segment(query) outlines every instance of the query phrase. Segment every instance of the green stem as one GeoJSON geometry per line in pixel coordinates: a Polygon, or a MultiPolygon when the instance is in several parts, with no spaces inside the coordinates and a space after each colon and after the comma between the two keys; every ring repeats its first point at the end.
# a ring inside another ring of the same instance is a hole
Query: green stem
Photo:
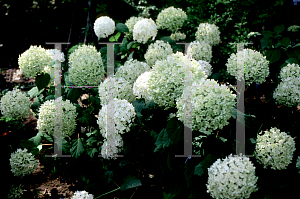
{"type": "Polygon", "coordinates": [[[120,187],[116,189],[101,195],[95,198],[96,199],[110,193],[120,189],[120,187]]]}

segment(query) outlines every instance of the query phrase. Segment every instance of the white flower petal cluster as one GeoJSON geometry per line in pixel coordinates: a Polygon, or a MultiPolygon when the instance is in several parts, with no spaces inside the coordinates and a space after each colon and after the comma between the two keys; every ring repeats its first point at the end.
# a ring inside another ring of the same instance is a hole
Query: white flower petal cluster
{"type": "Polygon", "coordinates": [[[152,98],[149,94],[149,88],[148,83],[151,73],[151,71],[147,71],[149,72],[145,72],[138,77],[134,84],[133,89],[133,94],[139,98],[144,98],[146,103],[147,103],[146,101],[152,100],[152,98]]]}
{"type": "Polygon", "coordinates": [[[94,24],[94,31],[98,38],[106,38],[110,35],[114,33],[115,29],[115,22],[111,18],[106,16],[102,16],[102,17],[97,18],[94,24]]]}
{"type": "Polygon", "coordinates": [[[134,106],[126,100],[121,100],[114,97],[114,100],[109,101],[107,105],[102,106],[101,110],[99,111],[97,123],[98,123],[102,136],[105,138],[102,147],[101,151],[102,157],[107,159],[110,158],[115,159],[116,157],[114,154],[118,153],[121,149],[117,149],[117,147],[122,147],[123,143],[121,135],[125,133],[130,131],[130,127],[132,126],[134,119],[136,115],[134,106]],[[114,125],[114,132],[108,131],[107,123],[114,125]],[[113,101],[113,106],[112,110],[108,110],[108,107],[111,107],[113,101]],[[110,118],[112,117],[108,116],[114,113],[114,118],[110,118]],[[109,113],[108,115],[108,111],[110,111],[109,113]]]}
{"type": "Polygon", "coordinates": [[[69,60],[69,78],[70,82],[80,86],[83,85],[98,85],[101,83],[101,79],[104,77],[105,73],[101,55],[94,46],[86,45],[84,45],[79,47],[72,53],[71,54],[69,60]]]}
{"type": "Polygon", "coordinates": [[[298,32],[298,29],[300,29],[300,26],[295,25],[291,25],[293,26],[288,27],[287,31],[298,32]]]}
{"type": "MultiPolygon", "coordinates": [[[[218,82],[212,79],[200,79],[192,82],[192,122],[193,120],[192,130],[206,131],[211,132],[217,129],[224,129],[222,128],[230,123],[228,121],[231,117],[231,113],[232,109],[236,107],[236,95],[232,93],[228,87],[224,85],[219,85],[218,82]]],[[[185,103],[184,98],[185,94],[184,91],[180,98],[176,99],[177,116],[180,121],[184,121],[185,115],[184,113],[185,109],[185,103]]]]}
{"type": "Polygon", "coordinates": [[[166,58],[169,55],[173,54],[173,50],[170,44],[165,42],[161,40],[157,40],[156,42],[149,45],[147,51],[144,55],[144,57],[148,65],[152,67],[155,63],[158,60],[162,60],[166,58]]]}
{"type": "Polygon", "coordinates": [[[298,106],[300,103],[300,78],[289,77],[279,83],[277,87],[273,93],[273,97],[279,104],[283,104],[288,107],[298,106]]]}
{"type": "Polygon", "coordinates": [[[277,170],[286,169],[287,166],[291,163],[293,158],[293,154],[296,149],[295,146],[295,142],[291,136],[286,134],[285,132],[280,132],[280,130],[275,127],[270,129],[270,131],[265,131],[264,135],[262,135],[262,130],[257,137],[257,141],[255,150],[254,154],[259,163],[264,165],[264,169],[268,168],[266,167],[270,165],[272,169],[277,170]]]}
{"type": "Polygon", "coordinates": [[[157,27],[154,21],[150,18],[151,19],[144,19],[140,20],[134,25],[133,34],[133,40],[137,41],[137,42],[145,44],[152,36],[152,40],[154,40],[157,34],[157,27]]]}
{"type": "Polygon", "coordinates": [[[296,163],[296,167],[299,171],[299,175],[300,173],[300,157],[299,155],[296,163]]]}
{"type": "Polygon", "coordinates": [[[144,62],[141,62],[132,58],[124,63],[124,65],[120,66],[117,72],[116,71],[116,76],[117,78],[121,77],[123,78],[131,84],[133,85],[137,78],[143,73],[147,71],[150,71],[151,67],[144,62]]]}
{"type": "Polygon", "coordinates": [[[57,49],[47,49],[46,51],[49,53],[53,60],[60,60],[58,61],[63,62],[65,61],[64,54],[64,53],[57,49]],[[61,56],[56,56],[56,54],[60,55],[61,56]]]}
{"type": "Polygon", "coordinates": [[[287,66],[283,67],[280,72],[280,76],[279,76],[282,81],[288,80],[289,82],[289,78],[299,78],[300,76],[300,67],[299,65],[294,63],[292,64],[288,63],[290,64],[287,64],[287,66]]]}
{"type": "Polygon", "coordinates": [[[213,46],[219,44],[220,40],[220,33],[219,29],[216,25],[207,23],[200,23],[198,28],[195,34],[196,38],[196,40],[200,42],[203,41],[207,42],[209,45],[213,46]]]}
{"type": "Polygon", "coordinates": [[[175,32],[181,28],[186,20],[187,20],[187,15],[183,10],[179,8],[175,8],[172,6],[165,9],[164,9],[159,13],[157,17],[156,22],[158,29],[166,29],[172,32],[175,32]]]}
{"type": "Polygon", "coordinates": [[[63,137],[70,136],[75,132],[76,126],[76,115],[77,117],[76,108],[69,100],[63,101],[62,102],[62,97],[61,97],[55,100],[49,100],[44,102],[39,109],[39,117],[37,123],[37,128],[40,132],[49,134],[58,137],[62,136],[63,137]],[[58,117],[57,114],[61,114],[62,122],[62,130],[61,135],[54,135],[54,131],[55,121],[58,117]],[[56,111],[55,103],[61,103],[62,107],[61,111],[56,111]]]}
{"type": "Polygon", "coordinates": [[[176,33],[172,33],[170,36],[171,39],[175,41],[183,40],[186,39],[186,35],[184,33],[178,32],[174,32],[176,33]]]}
{"type": "Polygon", "coordinates": [[[168,121],[173,118],[176,117],[176,113],[170,113],[167,120],[168,121]]]}
{"type": "Polygon", "coordinates": [[[28,153],[26,147],[24,150],[20,149],[17,149],[17,151],[11,154],[10,163],[12,169],[11,170],[14,175],[14,176],[18,176],[22,177],[29,174],[34,171],[37,166],[38,162],[37,161],[31,153],[28,153]]]}
{"type": "Polygon", "coordinates": [[[269,62],[266,58],[266,56],[263,56],[261,53],[251,49],[245,49],[242,51],[240,51],[236,53],[232,53],[226,64],[228,73],[232,74],[231,75],[236,77],[236,79],[242,79],[244,74],[245,80],[245,85],[249,85],[255,82],[255,83],[260,84],[266,81],[266,77],[270,76],[269,75],[269,62]],[[239,71],[238,73],[237,71],[238,68],[237,63],[237,58],[240,57],[244,57],[244,73],[239,71]]]}
{"type": "Polygon", "coordinates": [[[227,157],[222,161],[219,159],[212,164],[210,168],[208,168],[208,184],[206,184],[208,190],[206,191],[214,198],[232,198],[230,199],[239,198],[249,198],[252,192],[256,192],[258,189],[256,184],[259,178],[255,174],[255,167],[249,159],[249,158],[244,155],[240,154],[240,156],[229,154],[231,155],[227,157]]]}
{"type": "Polygon", "coordinates": [[[207,62],[202,60],[198,60],[197,63],[200,64],[202,70],[206,73],[208,77],[212,74],[212,66],[207,62]]]}
{"type": "Polygon", "coordinates": [[[115,97],[119,99],[124,99],[130,102],[134,101],[136,98],[134,94],[133,93],[132,84],[131,84],[123,78],[121,77],[117,78],[116,76],[112,77],[109,77],[104,80],[105,81],[101,83],[98,90],[101,106],[104,106],[108,101],[108,91],[109,89],[111,93],[112,91],[114,96],[115,97]],[[112,83],[113,81],[114,86],[108,86],[112,83]]]}
{"type": "Polygon", "coordinates": [[[26,191],[28,190],[23,189],[23,185],[21,183],[20,185],[15,187],[14,185],[11,185],[10,192],[7,196],[8,199],[11,199],[22,198],[22,196],[25,190],[26,191]]]}
{"type": "Polygon", "coordinates": [[[24,76],[31,78],[36,77],[39,73],[40,75],[45,67],[45,66],[49,66],[53,64],[53,59],[49,53],[43,48],[40,45],[39,47],[35,46],[29,46],[31,47],[18,57],[18,62],[20,69],[24,76]]]}
{"type": "Polygon", "coordinates": [[[132,38],[133,34],[132,36],[133,33],[134,25],[139,21],[146,18],[142,17],[133,17],[135,16],[131,17],[127,20],[126,20],[125,24],[128,28],[129,29],[129,33],[125,33],[125,36],[129,38],[132,38]]]}
{"type": "Polygon", "coordinates": [[[180,52],[175,53],[177,54],[172,54],[162,61],[158,60],[151,71],[152,72],[148,81],[149,89],[149,95],[153,98],[154,102],[160,106],[165,106],[165,110],[176,106],[175,102],[176,98],[180,97],[184,89],[185,85],[184,81],[185,75],[185,70],[186,66],[190,67],[194,79],[198,79],[207,78],[207,75],[202,71],[200,66],[195,59],[189,59],[180,52]]]}
{"type": "Polygon", "coordinates": [[[16,120],[20,119],[24,119],[28,117],[30,114],[30,108],[32,103],[29,98],[18,89],[15,88],[11,91],[9,91],[1,98],[0,103],[0,108],[2,115],[3,115],[7,118],[16,119],[16,120]]]}
{"type": "Polygon", "coordinates": [[[194,59],[199,60],[203,60],[209,62],[211,61],[212,55],[212,48],[209,44],[204,41],[198,42],[200,41],[193,41],[189,46],[187,50],[187,54],[191,55],[194,59]]]}
{"type": "Polygon", "coordinates": [[[93,195],[88,193],[89,192],[83,191],[75,191],[75,192],[71,199],[93,199],[93,195]]]}

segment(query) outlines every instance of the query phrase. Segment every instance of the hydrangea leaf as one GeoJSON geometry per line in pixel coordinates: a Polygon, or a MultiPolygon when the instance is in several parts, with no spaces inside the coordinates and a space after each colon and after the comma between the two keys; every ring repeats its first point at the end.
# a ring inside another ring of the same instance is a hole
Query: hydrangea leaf
{"type": "Polygon", "coordinates": [[[274,49],[276,50],[267,50],[266,52],[266,56],[267,60],[271,61],[269,62],[272,63],[277,62],[280,58],[281,57],[281,53],[279,49],[274,49]]]}
{"type": "Polygon", "coordinates": [[[163,36],[165,37],[161,37],[160,40],[164,41],[166,43],[170,43],[168,44],[172,45],[176,44],[176,41],[173,40],[168,36],[163,36]]]}
{"type": "Polygon", "coordinates": [[[37,146],[39,145],[41,141],[43,136],[42,132],[38,132],[36,135],[36,136],[33,137],[28,140],[31,141],[37,146]]]}
{"type": "Polygon", "coordinates": [[[48,73],[44,73],[40,75],[37,75],[35,82],[36,82],[36,85],[39,91],[46,87],[47,87],[48,83],[49,85],[50,79],[50,75],[48,73]]]}
{"type": "Polygon", "coordinates": [[[68,99],[73,103],[77,103],[77,101],[80,97],[81,95],[82,89],[74,88],[70,88],[70,90],[68,92],[67,97],[66,95],[67,99],[68,99]]]}
{"type": "Polygon", "coordinates": [[[166,129],[167,133],[170,138],[172,145],[173,143],[176,144],[180,141],[182,141],[183,137],[183,128],[180,127],[183,127],[179,125],[178,120],[176,117],[172,118],[171,118],[167,124],[166,129]]]}
{"type": "Polygon", "coordinates": [[[274,28],[274,32],[278,35],[285,29],[283,24],[279,26],[277,26],[274,28]]]}
{"type": "Polygon", "coordinates": [[[83,138],[79,138],[77,139],[72,141],[72,146],[70,150],[72,157],[75,157],[75,159],[79,157],[80,155],[84,153],[85,149],[84,148],[84,143],[83,145],[84,141],[83,138]]]}
{"type": "Polygon", "coordinates": [[[116,26],[116,30],[120,32],[129,32],[129,30],[127,26],[125,24],[121,23],[117,23],[116,26]]]}
{"type": "Polygon", "coordinates": [[[61,142],[56,139],[55,138],[55,143],[57,146],[58,151],[62,151],[66,153],[69,152],[69,148],[70,148],[69,144],[64,138],[60,139],[62,140],[61,142]]]}
{"type": "Polygon", "coordinates": [[[168,138],[168,134],[166,130],[167,129],[163,129],[159,134],[155,143],[156,147],[154,150],[154,153],[158,151],[159,151],[159,149],[165,148],[169,146],[171,141],[169,137],[168,138]]]}
{"type": "Polygon", "coordinates": [[[135,176],[130,175],[128,176],[124,179],[124,182],[121,186],[120,190],[122,191],[132,188],[140,186],[142,186],[141,180],[136,178],[135,176]]]}
{"type": "Polygon", "coordinates": [[[291,42],[289,37],[286,37],[282,38],[280,41],[279,39],[279,43],[286,47],[288,47],[291,43],[291,42]]]}
{"type": "Polygon", "coordinates": [[[209,166],[213,163],[215,158],[210,154],[209,154],[195,167],[194,174],[197,175],[202,176],[206,171],[207,173],[207,168],[209,168],[209,166]]]}
{"type": "Polygon", "coordinates": [[[29,93],[30,97],[32,97],[32,98],[37,96],[41,94],[44,90],[45,89],[43,89],[39,91],[38,87],[36,86],[34,87],[28,91],[28,95],[29,93]]]}

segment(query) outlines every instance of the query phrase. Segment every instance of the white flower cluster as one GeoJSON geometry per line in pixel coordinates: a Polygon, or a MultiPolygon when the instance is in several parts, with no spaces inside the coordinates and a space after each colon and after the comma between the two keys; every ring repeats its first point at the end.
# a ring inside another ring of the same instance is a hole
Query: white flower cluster
{"type": "Polygon", "coordinates": [[[207,75],[202,71],[200,66],[195,59],[189,59],[180,52],[175,53],[177,54],[171,54],[165,59],[161,61],[158,60],[151,71],[152,72],[149,79],[148,83],[149,87],[149,94],[153,99],[155,103],[161,106],[165,106],[165,110],[175,106],[175,102],[176,98],[180,97],[184,89],[185,85],[184,81],[185,75],[185,70],[187,63],[191,69],[194,79],[198,79],[207,78],[207,75]]]}
{"type": "Polygon", "coordinates": [[[186,35],[184,33],[178,32],[174,32],[176,33],[172,33],[170,36],[171,39],[175,41],[183,40],[186,39],[186,35]]]}
{"type": "Polygon", "coordinates": [[[187,54],[191,55],[191,57],[197,60],[203,60],[209,62],[211,61],[212,55],[212,48],[209,44],[204,41],[198,42],[200,41],[193,41],[189,46],[187,50],[187,54]]]}
{"type": "Polygon", "coordinates": [[[69,81],[77,85],[98,85],[101,83],[101,79],[104,77],[105,73],[101,55],[94,46],[86,45],[84,45],[79,47],[72,53],[71,54],[69,60],[69,81]]]}
{"type": "Polygon", "coordinates": [[[149,66],[153,67],[153,66],[157,60],[161,60],[165,59],[168,55],[173,54],[173,50],[170,44],[165,42],[161,40],[157,40],[156,42],[149,45],[147,51],[144,55],[144,57],[146,61],[149,66]]]}
{"type": "Polygon", "coordinates": [[[261,53],[251,49],[244,49],[243,51],[239,51],[236,53],[232,53],[226,64],[228,73],[240,80],[245,76],[245,85],[249,85],[255,82],[255,83],[260,84],[266,81],[266,77],[270,76],[269,75],[269,62],[266,58],[266,56],[263,56],[261,53]],[[244,72],[239,70],[238,71],[240,72],[237,72],[238,67],[237,66],[237,58],[240,57],[244,57],[244,67],[244,72]]]}
{"type": "Polygon", "coordinates": [[[300,26],[295,25],[291,25],[293,26],[288,27],[287,31],[298,32],[298,30],[300,27],[300,26]]]}
{"type": "Polygon", "coordinates": [[[220,40],[220,33],[219,29],[216,25],[207,23],[200,23],[198,28],[195,34],[196,38],[196,40],[200,42],[203,41],[207,42],[209,45],[213,46],[219,44],[220,40]]]}
{"type": "MultiPolygon", "coordinates": [[[[286,168],[291,162],[293,158],[293,154],[296,149],[295,146],[295,142],[291,136],[286,134],[285,132],[280,132],[280,130],[275,127],[270,129],[270,131],[265,131],[265,135],[258,135],[257,137],[257,141],[255,150],[254,154],[259,163],[263,164],[266,170],[267,166],[271,166],[272,169],[277,170],[286,169],[286,168]]],[[[258,134],[262,134],[262,130],[261,132],[258,134]]]]}
{"type": "Polygon", "coordinates": [[[145,44],[152,36],[152,40],[154,40],[157,34],[157,27],[154,21],[150,18],[151,19],[144,19],[140,20],[134,25],[133,34],[133,40],[137,41],[137,42],[145,44]]]}
{"type": "Polygon", "coordinates": [[[101,106],[104,106],[108,101],[108,89],[112,94],[113,92],[114,97],[118,98],[119,99],[124,99],[130,102],[134,101],[136,97],[135,96],[133,93],[132,84],[131,84],[123,78],[121,77],[117,78],[116,76],[112,77],[109,77],[107,78],[100,84],[98,92],[99,92],[99,95],[101,106]],[[107,85],[111,85],[112,81],[114,84],[114,86],[110,86],[110,87],[107,85]]]}
{"type": "Polygon", "coordinates": [[[299,155],[296,163],[296,167],[299,171],[299,175],[300,173],[300,157],[299,155]]]}
{"type": "MultiPolygon", "coordinates": [[[[193,81],[192,86],[192,110],[193,126],[192,130],[199,130],[200,132],[205,131],[212,132],[213,130],[220,129],[229,124],[228,120],[231,118],[231,113],[232,109],[236,106],[236,95],[232,93],[228,87],[224,85],[219,85],[218,82],[212,79],[202,79],[200,80],[193,81]]],[[[184,91],[180,98],[176,99],[177,109],[178,109],[177,116],[180,121],[184,121],[185,113],[184,115],[185,107],[185,103],[184,98],[185,94],[184,91]]]]}
{"type": "Polygon", "coordinates": [[[32,103],[30,100],[30,98],[26,97],[26,95],[21,92],[21,90],[15,88],[11,91],[8,91],[1,99],[0,104],[0,108],[1,112],[6,118],[17,119],[24,119],[28,117],[31,112],[30,113],[30,108],[32,103]]]}
{"type": "Polygon", "coordinates": [[[24,150],[20,149],[17,149],[17,151],[11,154],[10,163],[12,169],[11,170],[14,175],[14,176],[18,176],[22,177],[29,174],[34,171],[37,166],[38,162],[37,161],[31,153],[28,153],[26,147],[24,150]]]}
{"type": "Polygon", "coordinates": [[[277,87],[273,93],[273,98],[277,100],[280,104],[284,104],[289,107],[296,106],[300,105],[300,68],[298,64],[288,64],[288,65],[282,68],[280,72],[280,77],[282,81],[279,83],[277,87]]]}
{"type": "MultiPolygon", "coordinates": [[[[57,117],[57,114],[61,114],[57,112],[56,111],[55,103],[56,103],[60,102],[62,106],[61,112],[62,122],[62,130],[61,135],[62,137],[71,136],[74,132],[76,128],[76,118],[77,114],[76,112],[76,108],[69,100],[63,101],[61,96],[59,99],[53,100],[49,100],[44,102],[39,109],[39,117],[37,123],[37,128],[40,132],[47,133],[50,135],[54,135],[54,131],[55,121],[57,117]]],[[[56,137],[60,137],[60,135],[55,135],[56,137]]]]}
{"type": "Polygon", "coordinates": [[[256,184],[259,178],[255,174],[255,167],[248,157],[244,155],[240,154],[240,156],[235,155],[234,158],[231,153],[230,156],[227,157],[222,161],[219,159],[211,165],[208,169],[208,184],[206,184],[208,190],[206,191],[214,198],[249,198],[252,192],[256,192],[258,189],[256,184]]]}
{"type": "Polygon", "coordinates": [[[72,197],[71,199],[93,199],[93,195],[88,193],[89,192],[83,191],[76,191],[72,197]]]}
{"type": "Polygon", "coordinates": [[[127,81],[133,86],[134,83],[139,76],[143,73],[150,70],[151,69],[150,66],[145,63],[134,59],[130,59],[123,64],[125,65],[120,66],[117,72],[116,71],[116,76],[117,78],[121,77],[125,79],[127,81]]]}
{"type": "Polygon", "coordinates": [[[187,20],[187,16],[186,14],[183,10],[179,8],[175,8],[172,6],[162,10],[158,15],[156,21],[156,22],[158,29],[166,29],[172,32],[175,32],[181,28],[186,20],[187,20]]]}
{"type": "Polygon", "coordinates": [[[168,121],[173,118],[176,117],[176,113],[170,113],[167,120],[168,121]]]}
{"type": "Polygon", "coordinates": [[[110,158],[116,158],[115,154],[119,151],[116,147],[122,147],[123,143],[122,138],[120,135],[130,131],[130,127],[132,126],[135,115],[136,117],[135,109],[132,104],[125,100],[114,98],[114,100],[109,101],[107,105],[102,106],[101,110],[99,111],[97,123],[98,123],[101,133],[104,138],[104,143],[102,146],[101,153],[103,157],[107,159],[110,158]],[[107,123],[112,123],[114,127],[114,132],[108,131],[107,123]],[[110,114],[114,113],[114,118],[108,117],[108,110],[110,114]],[[114,106],[112,110],[107,109],[112,105],[112,101],[114,106]],[[112,138],[115,136],[115,139],[112,138]]]}
{"type": "Polygon", "coordinates": [[[18,62],[20,69],[24,76],[31,78],[35,77],[39,74],[41,74],[45,67],[48,66],[52,65],[53,59],[49,53],[43,48],[40,45],[39,47],[35,46],[29,46],[31,47],[18,57],[18,62]]]}
{"type": "Polygon", "coordinates": [[[201,60],[197,61],[197,63],[201,66],[201,70],[202,70],[206,73],[208,77],[212,74],[212,67],[208,62],[201,60]]]}
{"type": "Polygon", "coordinates": [[[102,17],[97,18],[94,24],[94,28],[95,34],[96,34],[98,38],[106,38],[110,35],[114,33],[115,29],[115,22],[111,18],[106,16],[102,16],[102,17]]]}
{"type": "Polygon", "coordinates": [[[10,192],[7,196],[8,199],[11,199],[22,198],[23,192],[28,190],[23,189],[23,185],[21,183],[20,185],[15,187],[14,185],[11,186],[10,191],[10,192]]]}
{"type": "Polygon", "coordinates": [[[65,61],[64,54],[64,53],[57,49],[47,49],[46,51],[49,53],[53,60],[60,60],[60,62],[64,62],[65,61]],[[55,54],[59,54],[61,56],[56,57],[55,54]]]}
{"type": "Polygon", "coordinates": [[[133,94],[139,98],[144,98],[146,103],[148,102],[146,101],[152,100],[152,98],[149,94],[148,90],[149,90],[148,82],[151,74],[151,71],[147,71],[149,72],[145,72],[138,77],[134,84],[133,89],[133,94]]]}
{"type": "Polygon", "coordinates": [[[127,20],[126,20],[125,24],[128,28],[129,29],[129,33],[125,33],[125,36],[129,38],[132,38],[133,34],[132,36],[133,33],[134,25],[139,21],[145,18],[141,17],[133,17],[135,16],[131,17],[127,20]]]}

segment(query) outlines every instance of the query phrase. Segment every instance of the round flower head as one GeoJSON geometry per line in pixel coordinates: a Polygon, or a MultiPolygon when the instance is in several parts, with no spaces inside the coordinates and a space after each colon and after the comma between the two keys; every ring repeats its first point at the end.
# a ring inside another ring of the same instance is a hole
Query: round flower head
{"type": "Polygon", "coordinates": [[[266,81],[266,77],[270,76],[269,75],[269,62],[266,58],[266,56],[263,56],[261,53],[251,49],[244,49],[243,51],[239,51],[236,53],[232,53],[226,64],[228,73],[229,73],[237,78],[241,80],[244,74],[245,78],[245,85],[249,85],[255,82],[255,83],[260,84],[266,81]],[[238,58],[243,59],[244,59],[244,73],[243,71],[239,71],[237,75],[237,73],[238,65],[237,67],[237,62],[238,58]]]}
{"type": "Polygon", "coordinates": [[[204,41],[199,42],[197,41],[193,41],[189,46],[187,52],[187,54],[191,54],[192,57],[197,60],[203,60],[209,62],[211,61],[212,55],[212,48],[209,44],[204,41]]]}
{"type": "Polygon", "coordinates": [[[93,199],[93,195],[88,193],[89,192],[83,191],[75,191],[75,192],[71,199],[93,199]]]}
{"type": "Polygon", "coordinates": [[[179,8],[175,8],[172,6],[162,10],[158,15],[156,21],[158,29],[166,29],[172,32],[175,32],[181,28],[186,20],[187,20],[187,16],[185,12],[181,9],[179,8]]]}
{"type": "Polygon", "coordinates": [[[36,77],[39,73],[40,75],[45,67],[45,66],[49,66],[53,63],[53,58],[51,56],[44,48],[35,46],[29,46],[31,47],[18,57],[18,62],[20,69],[24,76],[31,78],[36,77]]]}
{"type": "MultiPolygon", "coordinates": [[[[197,80],[192,82],[192,100],[192,116],[193,126],[192,130],[206,131],[211,132],[217,129],[224,129],[222,128],[230,123],[228,121],[231,117],[231,113],[232,109],[236,107],[236,95],[232,93],[228,87],[224,85],[219,85],[218,82],[212,79],[203,79],[201,80],[197,80]]],[[[185,103],[184,99],[185,93],[184,91],[180,98],[176,99],[177,116],[180,121],[184,121],[185,115],[185,103]]]]}
{"type": "Polygon", "coordinates": [[[177,54],[171,54],[165,59],[161,61],[158,60],[151,71],[151,74],[148,82],[149,88],[149,94],[153,99],[155,103],[161,106],[165,106],[165,110],[175,106],[175,99],[181,96],[182,93],[185,86],[184,80],[185,76],[185,70],[186,66],[190,67],[193,75],[193,78],[198,79],[207,78],[207,75],[201,69],[200,65],[194,59],[190,60],[180,52],[175,53],[177,54]]]}
{"type": "Polygon", "coordinates": [[[201,60],[197,61],[197,62],[201,67],[202,70],[206,73],[208,77],[212,74],[212,67],[208,62],[201,60]]]}
{"type": "Polygon", "coordinates": [[[115,29],[115,22],[110,18],[106,16],[102,16],[102,17],[97,18],[94,24],[94,28],[95,34],[96,34],[98,38],[106,38],[110,35],[114,33],[115,29]]]}
{"type": "MultiPolygon", "coordinates": [[[[286,134],[285,132],[280,132],[280,130],[275,127],[270,129],[270,131],[265,131],[264,135],[258,135],[257,137],[257,141],[255,151],[255,156],[259,163],[264,165],[265,170],[267,166],[271,166],[272,169],[277,170],[286,169],[287,166],[291,163],[293,158],[293,154],[296,149],[295,146],[295,142],[291,136],[286,134]]],[[[258,133],[262,134],[262,132],[258,133]]]]}
{"type": "Polygon", "coordinates": [[[123,149],[123,140],[120,134],[111,133],[107,132],[104,141],[103,145],[101,147],[101,154],[104,159],[115,159],[117,158],[117,154],[123,149]],[[114,134],[114,138],[113,136],[114,134]]]}
{"type": "Polygon", "coordinates": [[[174,32],[176,33],[172,33],[170,36],[171,39],[175,41],[183,40],[186,39],[186,35],[184,33],[178,32],[174,32]]]}
{"type": "Polygon", "coordinates": [[[55,100],[49,100],[44,102],[39,109],[39,117],[37,123],[37,128],[40,132],[44,133],[48,133],[49,135],[53,135],[57,137],[62,137],[71,136],[74,132],[76,128],[76,118],[77,114],[76,111],[76,107],[68,100],[64,101],[63,102],[61,96],[60,98],[54,101],[55,100]],[[61,135],[54,135],[54,128],[56,119],[60,116],[61,118],[62,116],[62,130],[61,135]],[[62,109],[57,111],[56,108],[55,103],[61,103],[62,107],[62,109]]]}
{"type": "Polygon", "coordinates": [[[146,53],[145,53],[144,57],[148,65],[152,67],[155,63],[158,60],[162,60],[166,58],[169,55],[173,54],[173,50],[170,44],[160,40],[158,40],[154,43],[150,44],[148,48],[146,53]]]}
{"type": "Polygon", "coordinates": [[[150,18],[151,19],[144,19],[140,20],[134,25],[133,34],[133,40],[137,41],[137,42],[145,44],[152,36],[152,40],[154,40],[157,34],[157,27],[154,21],[150,18]]]}
{"type": "Polygon", "coordinates": [[[280,77],[282,81],[285,81],[286,79],[293,78],[299,78],[300,76],[300,66],[298,64],[292,63],[294,64],[287,64],[287,66],[283,67],[280,72],[280,77]]]}
{"type": "Polygon", "coordinates": [[[98,85],[101,83],[101,79],[104,77],[105,73],[103,64],[100,52],[97,52],[96,48],[93,46],[88,46],[84,45],[79,47],[70,55],[69,62],[69,80],[76,85],[98,85]]]}
{"type": "Polygon", "coordinates": [[[111,93],[112,91],[114,96],[115,97],[119,99],[125,99],[130,102],[134,101],[136,97],[135,96],[132,89],[133,85],[131,84],[123,78],[121,77],[118,78],[114,77],[109,77],[105,79],[103,83],[100,84],[98,92],[99,92],[99,95],[101,106],[105,106],[103,105],[107,104],[108,96],[108,89],[111,93]],[[113,87],[111,83],[115,84],[113,85],[113,87]]]}
{"type": "Polygon", "coordinates": [[[296,167],[299,171],[298,171],[300,175],[300,156],[299,155],[296,163],[296,167]]]}
{"type": "Polygon", "coordinates": [[[28,153],[26,147],[24,150],[20,149],[17,149],[17,151],[11,154],[10,163],[12,169],[11,170],[14,175],[14,176],[18,176],[22,177],[29,174],[33,172],[37,166],[37,161],[31,153],[28,153]]]}
{"type": "Polygon", "coordinates": [[[131,17],[127,20],[126,20],[125,24],[128,28],[129,29],[129,33],[125,33],[125,36],[129,38],[132,38],[133,34],[132,36],[133,33],[134,25],[139,21],[145,18],[141,17],[133,17],[135,16],[131,17]]]}
{"type": "Polygon", "coordinates": [[[64,62],[65,61],[64,54],[64,53],[57,49],[47,49],[46,51],[48,52],[54,61],[59,60],[60,62],[64,62]],[[57,55],[58,53],[58,57],[57,55]]]}
{"type": "Polygon", "coordinates": [[[280,82],[277,87],[273,93],[273,97],[279,104],[283,104],[288,107],[291,107],[300,105],[300,78],[289,77],[285,79],[283,80],[285,81],[280,82]]]}
{"type": "Polygon", "coordinates": [[[149,94],[149,88],[148,83],[151,73],[151,71],[147,71],[149,72],[145,72],[138,77],[134,84],[133,89],[133,94],[139,98],[144,98],[146,103],[147,103],[146,101],[152,100],[152,98],[149,94]]]}
{"type": "Polygon", "coordinates": [[[234,158],[231,154],[222,161],[219,159],[212,164],[208,170],[208,184],[206,184],[207,188],[207,192],[214,198],[249,198],[252,192],[256,192],[258,189],[256,184],[259,178],[255,174],[255,167],[249,159],[249,158],[244,155],[240,154],[240,156],[235,155],[234,158]]]}
{"type": "Polygon", "coordinates": [[[220,40],[220,33],[219,29],[216,25],[207,23],[200,23],[196,33],[195,32],[196,40],[200,42],[203,41],[204,41],[207,43],[212,46],[219,44],[220,40]]]}
{"type": "Polygon", "coordinates": [[[16,119],[16,120],[20,119],[24,119],[28,117],[30,114],[30,108],[32,103],[30,100],[30,98],[26,97],[27,96],[20,91],[22,90],[16,89],[15,88],[11,91],[8,91],[1,99],[0,104],[0,108],[2,115],[3,115],[7,118],[16,119]]]}
{"type": "Polygon", "coordinates": [[[293,26],[288,27],[287,31],[298,32],[298,29],[300,29],[300,26],[295,25],[291,25],[293,26]]]}
{"type": "Polygon", "coordinates": [[[121,77],[125,79],[127,81],[133,86],[134,83],[139,76],[143,73],[150,70],[151,68],[146,63],[138,61],[139,60],[130,59],[123,64],[125,65],[120,66],[120,67],[116,73],[116,77],[118,78],[121,77]]]}

